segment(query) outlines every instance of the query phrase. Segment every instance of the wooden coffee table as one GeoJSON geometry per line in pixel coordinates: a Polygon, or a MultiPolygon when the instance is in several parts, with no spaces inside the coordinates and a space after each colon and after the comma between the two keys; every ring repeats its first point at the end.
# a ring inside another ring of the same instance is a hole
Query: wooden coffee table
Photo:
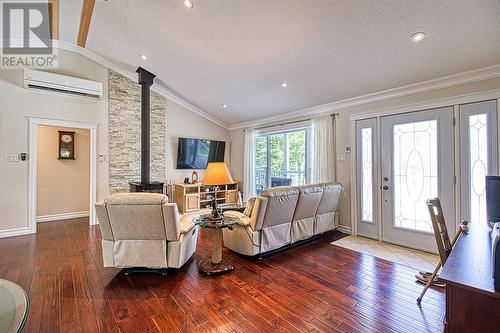
{"type": "Polygon", "coordinates": [[[231,230],[234,225],[238,222],[238,218],[234,217],[226,216],[220,221],[211,221],[206,218],[200,216],[193,219],[193,223],[203,228],[209,229],[212,241],[212,247],[211,258],[201,261],[198,266],[200,270],[208,275],[215,274],[220,274],[230,272],[234,270],[234,266],[230,258],[223,258],[222,253],[222,229],[227,228],[231,230]]]}

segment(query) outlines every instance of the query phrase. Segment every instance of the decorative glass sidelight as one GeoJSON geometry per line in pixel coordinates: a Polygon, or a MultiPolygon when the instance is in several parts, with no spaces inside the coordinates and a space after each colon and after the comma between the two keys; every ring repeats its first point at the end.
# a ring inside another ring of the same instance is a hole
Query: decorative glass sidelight
{"type": "Polygon", "coordinates": [[[361,129],[361,167],[361,221],[366,222],[373,223],[373,183],[372,179],[373,175],[373,159],[372,148],[373,144],[372,139],[372,127],[361,129]]]}
{"type": "Polygon", "coordinates": [[[393,125],[393,159],[394,183],[393,187],[394,215],[393,225],[396,227],[425,232],[432,232],[432,226],[426,204],[426,199],[438,196],[438,155],[437,120],[431,120],[393,125]]]}
{"type": "Polygon", "coordinates": [[[485,177],[488,171],[488,134],[487,113],[468,115],[469,159],[469,183],[470,221],[473,223],[480,223],[487,220],[486,211],[485,182],[485,177]]]}

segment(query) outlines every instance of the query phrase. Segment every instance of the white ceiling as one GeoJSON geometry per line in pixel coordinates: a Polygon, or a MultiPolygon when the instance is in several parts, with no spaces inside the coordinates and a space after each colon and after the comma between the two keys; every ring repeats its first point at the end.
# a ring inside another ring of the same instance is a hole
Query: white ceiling
{"type": "MultiPolygon", "coordinates": [[[[156,74],[163,84],[188,102],[230,125],[356,96],[418,82],[500,63],[500,0],[464,1],[418,1],[248,0],[194,0],[194,9],[185,8],[183,0],[101,0],[96,3],[86,48],[132,71],[140,65],[156,74]],[[423,31],[428,35],[424,41],[415,44],[409,38],[415,31],[423,31]],[[281,81],[289,82],[288,88],[280,88],[281,81]],[[147,54],[147,61],[140,60],[139,54],[147,54]],[[221,102],[229,105],[225,110],[221,106],[221,102]]],[[[63,0],[61,4],[61,39],[75,44],[82,0],[63,0]]]]}

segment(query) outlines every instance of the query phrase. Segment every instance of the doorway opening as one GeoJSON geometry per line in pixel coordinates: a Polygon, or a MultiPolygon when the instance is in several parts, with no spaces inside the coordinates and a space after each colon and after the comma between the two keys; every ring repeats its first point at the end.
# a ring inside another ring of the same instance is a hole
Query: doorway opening
{"type": "Polygon", "coordinates": [[[28,225],[31,233],[36,233],[37,223],[70,219],[75,218],[88,218],[90,226],[96,224],[94,204],[96,196],[96,124],[51,119],[35,118],[29,118],[30,145],[29,150],[29,208],[28,225]]]}
{"type": "Polygon", "coordinates": [[[59,127],[43,125],[38,125],[37,132],[37,200],[36,222],[39,223],[89,217],[90,215],[88,199],[90,195],[90,130],[86,129],[59,127]]]}

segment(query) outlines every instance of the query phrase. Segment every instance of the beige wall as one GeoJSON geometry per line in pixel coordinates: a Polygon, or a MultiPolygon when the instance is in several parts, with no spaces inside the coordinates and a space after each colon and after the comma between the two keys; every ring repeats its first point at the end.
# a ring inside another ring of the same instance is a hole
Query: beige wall
{"type": "Polygon", "coordinates": [[[55,127],[38,125],[37,152],[37,217],[65,213],[88,212],[89,208],[90,172],[90,131],[86,129],[60,128],[55,127]],[[75,132],[75,160],[58,160],[58,131],[71,131],[75,132]]]}
{"type": "MultiPolygon", "coordinates": [[[[222,141],[226,141],[226,152],[225,159],[228,164],[230,163],[229,132],[222,127],[192,112],[173,102],[167,100],[166,115],[167,115],[166,128],[166,151],[167,160],[166,167],[166,172],[167,182],[171,181],[174,183],[182,183],[185,177],[191,178],[192,170],[176,170],[178,138],[180,137],[210,139],[222,141]]],[[[198,171],[200,181],[203,177],[203,171],[198,171]]],[[[236,181],[240,179],[233,175],[236,181]]]]}
{"type": "MultiPolygon", "coordinates": [[[[450,88],[439,89],[429,92],[416,94],[404,97],[390,99],[383,101],[338,110],[341,116],[337,117],[336,130],[336,146],[337,156],[344,155],[345,147],[352,146],[351,140],[351,134],[350,117],[355,114],[380,110],[384,109],[395,108],[412,104],[420,103],[457,96],[500,88],[500,78],[497,78],[458,86],[450,88]]],[[[350,198],[351,194],[350,183],[351,174],[354,166],[351,165],[351,155],[345,155],[345,160],[336,164],[337,181],[345,185],[345,192],[341,207],[340,225],[351,227],[351,202],[350,198]]],[[[244,134],[243,130],[234,130],[230,132],[232,152],[232,166],[233,176],[243,179],[243,144],[244,134]]]]}
{"type": "MultiPolygon", "coordinates": [[[[107,154],[107,99],[94,100],[60,94],[40,92],[24,89],[23,84],[23,70],[0,70],[0,183],[2,187],[0,194],[0,232],[11,229],[23,228],[28,226],[28,172],[29,160],[15,163],[5,163],[3,156],[7,154],[16,154],[29,151],[28,117],[37,117],[97,123],[97,152],[107,154]]],[[[60,50],[59,57],[59,68],[57,72],[106,83],[107,77],[107,69],[88,59],[77,54],[60,50]]],[[[97,167],[97,199],[103,198],[107,192],[107,168],[106,163],[99,163],[97,167]]],[[[106,84],[104,96],[107,96],[106,84]]]]}

